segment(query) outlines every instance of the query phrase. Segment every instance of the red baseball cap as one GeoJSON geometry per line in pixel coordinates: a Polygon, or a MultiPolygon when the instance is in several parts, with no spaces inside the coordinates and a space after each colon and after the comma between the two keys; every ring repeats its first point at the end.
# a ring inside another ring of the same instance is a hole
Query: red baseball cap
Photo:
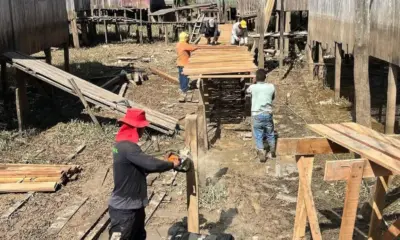
{"type": "Polygon", "coordinates": [[[122,118],[118,120],[118,121],[137,128],[142,128],[146,127],[150,124],[146,119],[145,113],[144,111],[140,109],[136,109],[130,108],[131,109],[127,109],[126,115],[122,118]]]}

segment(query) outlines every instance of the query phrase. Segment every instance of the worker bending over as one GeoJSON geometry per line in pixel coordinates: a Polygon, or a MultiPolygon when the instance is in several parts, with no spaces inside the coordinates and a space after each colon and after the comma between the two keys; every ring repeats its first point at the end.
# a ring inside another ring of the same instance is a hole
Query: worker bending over
{"type": "Polygon", "coordinates": [[[253,131],[256,144],[257,152],[260,161],[264,162],[268,159],[275,157],[275,148],[276,142],[274,132],[274,126],[272,108],[272,103],[275,97],[275,89],[274,85],[265,81],[266,77],[266,72],[262,69],[258,69],[256,75],[255,84],[252,84],[247,90],[248,93],[251,93],[252,103],[251,108],[253,124],[253,131]],[[264,148],[264,138],[266,138],[269,147],[267,155],[264,148]]]}
{"type": "Polygon", "coordinates": [[[121,235],[120,240],[146,240],[145,221],[145,208],[148,204],[146,175],[149,173],[168,171],[180,165],[180,161],[178,160],[171,162],[159,160],[142,152],[137,143],[144,132],[144,128],[150,124],[146,119],[144,111],[137,109],[128,109],[125,117],[119,120],[122,125],[116,137],[116,142],[113,148],[113,167],[114,187],[109,204],[109,212],[111,223],[109,232],[111,238],[113,234],[121,235]]]}
{"type": "Polygon", "coordinates": [[[243,20],[240,22],[238,22],[234,24],[232,29],[231,44],[234,45],[247,45],[248,43],[248,42],[247,22],[243,20]]]}
{"type": "Polygon", "coordinates": [[[218,39],[220,35],[221,34],[219,28],[218,30],[218,25],[216,22],[215,18],[212,18],[207,21],[206,20],[205,29],[204,35],[207,40],[207,44],[215,45],[218,43],[218,39]]]}
{"type": "Polygon", "coordinates": [[[185,66],[189,63],[189,60],[191,52],[196,50],[197,48],[195,46],[188,43],[189,39],[189,35],[185,32],[181,32],[179,36],[179,41],[176,46],[177,56],[177,64],[179,77],[180,87],[180,95],[179,102],[185,102],[186,98],[187,92],[189,89],[189,78],[185,75],[183,74],[183,70],[185,66]]]}

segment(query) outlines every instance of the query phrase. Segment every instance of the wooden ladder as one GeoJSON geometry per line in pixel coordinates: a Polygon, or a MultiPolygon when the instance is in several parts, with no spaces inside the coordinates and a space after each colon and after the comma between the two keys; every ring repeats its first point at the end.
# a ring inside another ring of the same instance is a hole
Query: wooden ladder
{"type": "Polygon", "coordinates": [[[189,43],[193,44],[197,44],[199,41],[201,37],[201,33],[200,33],[202,25],[203,25],[204,17],[205,19],[205,14],[203,13],[201,14],[200,14],[196,21],[193,29],[190,36],[189,43]]]}

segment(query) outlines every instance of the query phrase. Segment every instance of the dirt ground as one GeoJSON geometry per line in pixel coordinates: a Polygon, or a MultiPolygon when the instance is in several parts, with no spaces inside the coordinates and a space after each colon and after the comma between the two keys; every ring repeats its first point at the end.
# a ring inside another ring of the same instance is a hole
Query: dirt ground
{"type": "MultiPolygon", "coordinates": [[[[37,193],[11,217],[0,224],[0,239],[76,239],[76,230],[105,206],[113,187],[111,166],[112,162],[111,149],[115,133],[118,129],[113,113],[101,109],[96,112],[106,132],[100,133],[90,121],[77,99],[56,90],[52,100],[39,94],[32,85],[28,85],[31,113],[32,127],[22,134],[17,134],[15,114],[8,113],[6,128],[0,132],[0,163],[51,163],[80,164],[83,170],[78,179],[69,183],[54,193],[37,193]],[[68,222],[57,236],[47,236],[46,231],[62,211],[79,197],[88,197],[87,201],[68,222]],[[87,146],[76,158],[66,163],[64,159],[83,143],[87,146]],[[48,107],[49,100],[54,103],[57,111],[48,107]]],[[[201,233],[231,233],[237,239],[291,239],[294,222],[298,182],[298,176],[292,159],[271,160],[264,165],[256,161],[251,139],[243,138],[243,132],[223,129],[220,138],[202,160],[201,177],[200,204],[201,233]],[[277,177],[276,169],[279,164],[287,170],[286,174],[277,177]]],[[[351,104],[345,98],[336,103],[332,101],[333,91],[322,86],[321,81],[311,78],[303,62],[295,62],[294,67],[284,80],[280,79],[278,70],[270,71],[268,80],[277,85],[274,119],[278,137],[316,136],[304,126],[310,123],[329,123],[351,121],[351,104]]],[[[174,44],[157,43],[150,45],[139,45],[131,43],[101,45],[91,48],[71,49],[71,71],[78,76],[88,80],[96,77],[115,74],[128,63],[118,61],[117,56],[133,56],[151,58],[150,63],[135,61],[133,66],[143,68],[153,66],[176,76],[174,44]]],[[[351,155],[319,155],[315,164],[312,187],[321,228],[324,239],[337,239],[340,222],[331,215],[330,209],[340,214],[343,204],[345,183],[341,182],[323,182],[324,163],[328,160],[351,158],[351,155]]],[[[177,103],[178,91],[177,85],[150,74],[149,79],[141,85],[128,85],[127,98],[180,119],[196,110],[196,105],[189,103],[183,104],[177,103]]],[[[155,191],[166,191],[171,198],[171,202],[162,203],[147,225],[148,239],[167,239],[168,228],[176,224],[185,224],[186,208],[185,176],[179,173],[175,186],[162,186],[162,180],[168,177],[170,173],[164,173],[151,188],[155,191]]],[[[149,132],[158,137],[159,149],[148,141],[143,145],[147,152],[156,155],[168,149],[183,147],[182,136],[168,137],[149,132]]],[[[384,218],[390,223],[399,217],[400,204],[399,195],[400,180],[396,178],[393,182],[384,218]]],[[[26,195],[25,194],[0,194],[0,214],[26,195]]],[[[366,182],[361,191],[360,208],[368,199],[370,182],[366,182]]],[[[53,51],[53,65],[62,66],[62,51],[53,51]]],[[[359,216],[357,226],[366,234],[368,221],[359,216]]],[[[0,109],[16,109],[10,103],[0,109]]],[[[107,239],[106,231],[99,239],[107,239]]],[[[377,129],[382,129],[381,125],[375,124],[377,129]]],[[[356,239],[365,239],[357,234],[356,239]]]]}

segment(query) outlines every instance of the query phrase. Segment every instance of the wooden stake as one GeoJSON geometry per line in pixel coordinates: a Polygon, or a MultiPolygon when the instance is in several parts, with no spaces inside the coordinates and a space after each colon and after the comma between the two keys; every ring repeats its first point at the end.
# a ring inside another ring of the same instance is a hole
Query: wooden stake
{"type": "MultiPolygon", "coordinates": [[[[302,184],[299,183],[298,192],[295,220],[294,229],[293,240],[296,240],[305,239],[306,228],[307,220],[307,215],[304,197],[304,193],[305,189],[304,189],[302,184]]],[[[303,165],[304,172],[306,176],[308,185],[311,185],[312,175],[313,165],[314,161],[314,157],[304,157],[302,161],[303,161],[302,165],[303,165]]]]}
{"type": "Polygon", "coordinates": [[[73,37],[73,43],[75,48],[80,48],[79,38],[78,27],[77,28],[76,14],[74,14],[74,16],[72,20],[70,21],[72,37],[73,37]]]}
{"type": "Polygon", "coordinates": [[[370,223],[370,227],[368,237],[369,240],[379,240],[382,232],[381,233],[381,228],[380,228],[383,217],[383,210],[385,206],[385,202],[386,194],[388,190],[388,185],[389,177],[387,176],[385,177],[381,177],[377,178],[377,181],[375,187],[375,191],[374,198],[372,206],[372,213],[370,223]]]}
{"type": "Polygon", "coordinates": [[[308,183],[307,178],[304,161],[305,157],[301,156],[297,161],[299,174],[300,184],[302,185],[303,191],[303,197],[305,204],[310,227],[313,240],[322,240],[321,232],[320,229],[316,210],[312,192],[311,189],[311,185],[308,183]]]}
{"type": "Polygon", "coordinates": [[[70,72],[70,64],[69,49],[69,45],[70,44],[66,43],[63,45],[64,51],[64,69],[66,72],[70,72]]]}
{"type": "Polygon", "coordinates": [[[344,206],[341,225],[339,237],[340,240],[353,240],[353,235],[358,205],[361,185],[362,181],[365,162],[356,162],[351,165],[351,170],[350,175],[347,181],[345,201],[344,206]]]}
{"type": "Polygon", "coordinates": [[[393,64],[389,64],[388,84],[387,95],[387,101],[386,116],[385,133],[388,134],[394,134],[395,124],[396,107],[397,93],[397,82],[398,72],[397,68],[398,67],[393,64]]]}
{"type": "Polygon", "coordinates": [[[28,103],[26,85],[26,74],[20,70],[17,69],[16,72],[16,101],[17,117],[18,121],[19,131],[23,130],[26,124],[25,120],[28,112],[28,103]]]}
{"type": "Polygon", "coordinates": [[[91,109],[88,104],[79,88],[73,79],[68,79],[75,93],[80,99],[86,110],[90,116],[92,120],[98,128],[102,130],[102,128],[96,117],[93,113],[91,109]]]}
{"type": "Polygon", "coordinates": [[[356,122],[369,128],[371,125],[371,102],[369,78],[369,54],[368,47],[370,35],[370,6],[371,0],[355,1],[355,25],[354,34],[355,38],[354,47],[354,78],[355,94],[356,122]]]}
{"type": "Polygon", "coordinates": [[[48,48],[44,49],[45,56],[46,62],[46,63],[51,65],[52,61],[51,50],[50,48],[48,48]]]}
{"type": "Polygon", "coordinates": [[[190,148],[193,164],[191,170],[187,173],[186,177],[187,183],[187,196],[188,218],[188,231],[192,233],[199,233],[199,191],[197,165],[198,167],[198,134],[197,119],[197,115],[189,115],[186,117],[185,136],[185,144],[187,148],[190,148]]]}
{"type": "MultiPolygon", "coordinates": [[[[285,33],[289,33],[291,30],[291,12],[289,11],[285,13],[285,33]]],[[[285,38],[284,41],[285,41],[284,48],[285,56],[289,56],[289,38],[285,38]]]]}
{"type": "Polygon", "coordinates": [[[336,43],[335,46],[335,101],[338,101],[340,98],[341,78],[341,74],[342,60],[342,46],[340,43],[336,43]]]}

